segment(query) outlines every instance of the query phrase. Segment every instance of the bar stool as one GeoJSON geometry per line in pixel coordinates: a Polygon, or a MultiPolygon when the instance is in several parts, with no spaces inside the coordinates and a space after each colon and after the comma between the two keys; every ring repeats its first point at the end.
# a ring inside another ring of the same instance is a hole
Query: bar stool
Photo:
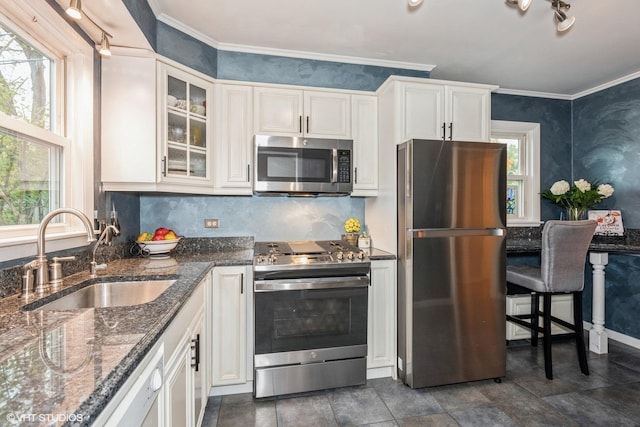
{"type": "Polygon", "coordinates": [[[572,331],[563,337],[575,337],[580,369],[583,374],[589,375],[584,338],[582,308],[582,293],[584,286],[584,275],[586,254],[596,227],[596,222],[591,220],[575,221],[564,221],[550,220],[545,223],[542,233],[541,266],[519,265],[507,266],[506,276],[507,282],[523,287],[531,291],[531,314],[507,315],[507,320],[531,330],[531,345],[537,346],[538,334],[542,333],[546,377],[553,380],[551,342],[551,322],[556,323],[572,331]],[[552,294],[571,293],[573,298],[574,324],[570,323],[551,315],[551,306],[552,294]],[[539,301],[540,294],[543,300],[543,308],[540,312],[539,301]],[[543,318],[543,327],[539,326],[539,317],[543,318]]]}

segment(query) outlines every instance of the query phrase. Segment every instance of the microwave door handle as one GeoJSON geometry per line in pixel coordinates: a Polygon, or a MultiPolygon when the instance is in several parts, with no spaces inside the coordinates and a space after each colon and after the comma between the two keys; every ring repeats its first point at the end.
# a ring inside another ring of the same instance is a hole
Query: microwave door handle
{"type": "Polygon", "coordinates": [[[338,173],[338,150],[336,149],[332,149],[333,161],[332,170],[332,174],[331,183],[333,184],[337,183],[338,173]]]}

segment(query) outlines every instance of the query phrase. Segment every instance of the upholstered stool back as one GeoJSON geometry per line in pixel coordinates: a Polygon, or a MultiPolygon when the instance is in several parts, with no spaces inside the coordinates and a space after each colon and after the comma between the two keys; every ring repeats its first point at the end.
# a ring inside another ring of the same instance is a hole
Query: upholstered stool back
{"type": "Polygon", "coordinates": [[[581,291],[584,286],[584,280],[585,258],[597,224],[593,220],[575,221],[565,221],[551,220],[546,222],[543,228],[541,246],[541,278],[544,284],[544,292],[568,292],[581,291]]]}

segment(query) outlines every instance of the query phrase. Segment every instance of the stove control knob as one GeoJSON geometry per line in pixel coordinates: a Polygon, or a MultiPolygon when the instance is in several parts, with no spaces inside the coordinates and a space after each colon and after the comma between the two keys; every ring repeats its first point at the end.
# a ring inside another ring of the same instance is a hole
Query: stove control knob
{"type": "Polygon", "coordinates": [[[363,260],[365,256],[365,255],[364,251],[359,251],[357,254],[357,258],[361,260],[363,260]]]}
{"type": "Polygon", "coordinates": [[[342,251],[338,251],[336,254],[336,258],[340,261],[342,261],[344,257],[344,255],[342,251]]]}
{"type": "Polygon", "coordinates": [[[353,260],[355,255],[354,254],[354,253],[350,251],[347,255],[347,259],[351,261],[353,260]]]}
{"type": "Polygon", "coordinates": [[[259,264],[264,262],[265,260],[265,256],[263,255],[258,255],[256,259],[256,262],[259,264]]]}
{"type": "Polygon", "coordinates": [[[276,263],[277,259],[277,256],[274,254],[270,254],[268,258],[268,262],[271,264],[276,263]]]}

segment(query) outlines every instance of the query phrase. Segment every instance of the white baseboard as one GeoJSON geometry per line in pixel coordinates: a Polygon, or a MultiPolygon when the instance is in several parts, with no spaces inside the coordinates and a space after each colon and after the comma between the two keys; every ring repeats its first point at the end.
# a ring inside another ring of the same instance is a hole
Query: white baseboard
{"type": "Polygon", "coordinates": [[[218,396],[235,394],[248,393],[253,393],[253,381],[248,381],[247,383],[234,385],[224,386],[218,386],[210,388],[209,396],[218,396]]]}
{"type": "MultiPolygon", "coordinates": [[[[615,341],[635,348],[640,349],[640,339],[634,338],[615,331],[610,330],[606,328],[605,329],[608,338],[615,341]]],[[[585,330],[591,330],[592,324],[588,322],[584,321],[583,326],[585,330]]]]}
{"type": "Polygon", "coordinates": [[[389,367],[371,368],[367,369],[367,372],[366,376],[367,380],[380,378],[391,377],[395,379],[394,372],[394,366],[387,366],[389,367]]]}

